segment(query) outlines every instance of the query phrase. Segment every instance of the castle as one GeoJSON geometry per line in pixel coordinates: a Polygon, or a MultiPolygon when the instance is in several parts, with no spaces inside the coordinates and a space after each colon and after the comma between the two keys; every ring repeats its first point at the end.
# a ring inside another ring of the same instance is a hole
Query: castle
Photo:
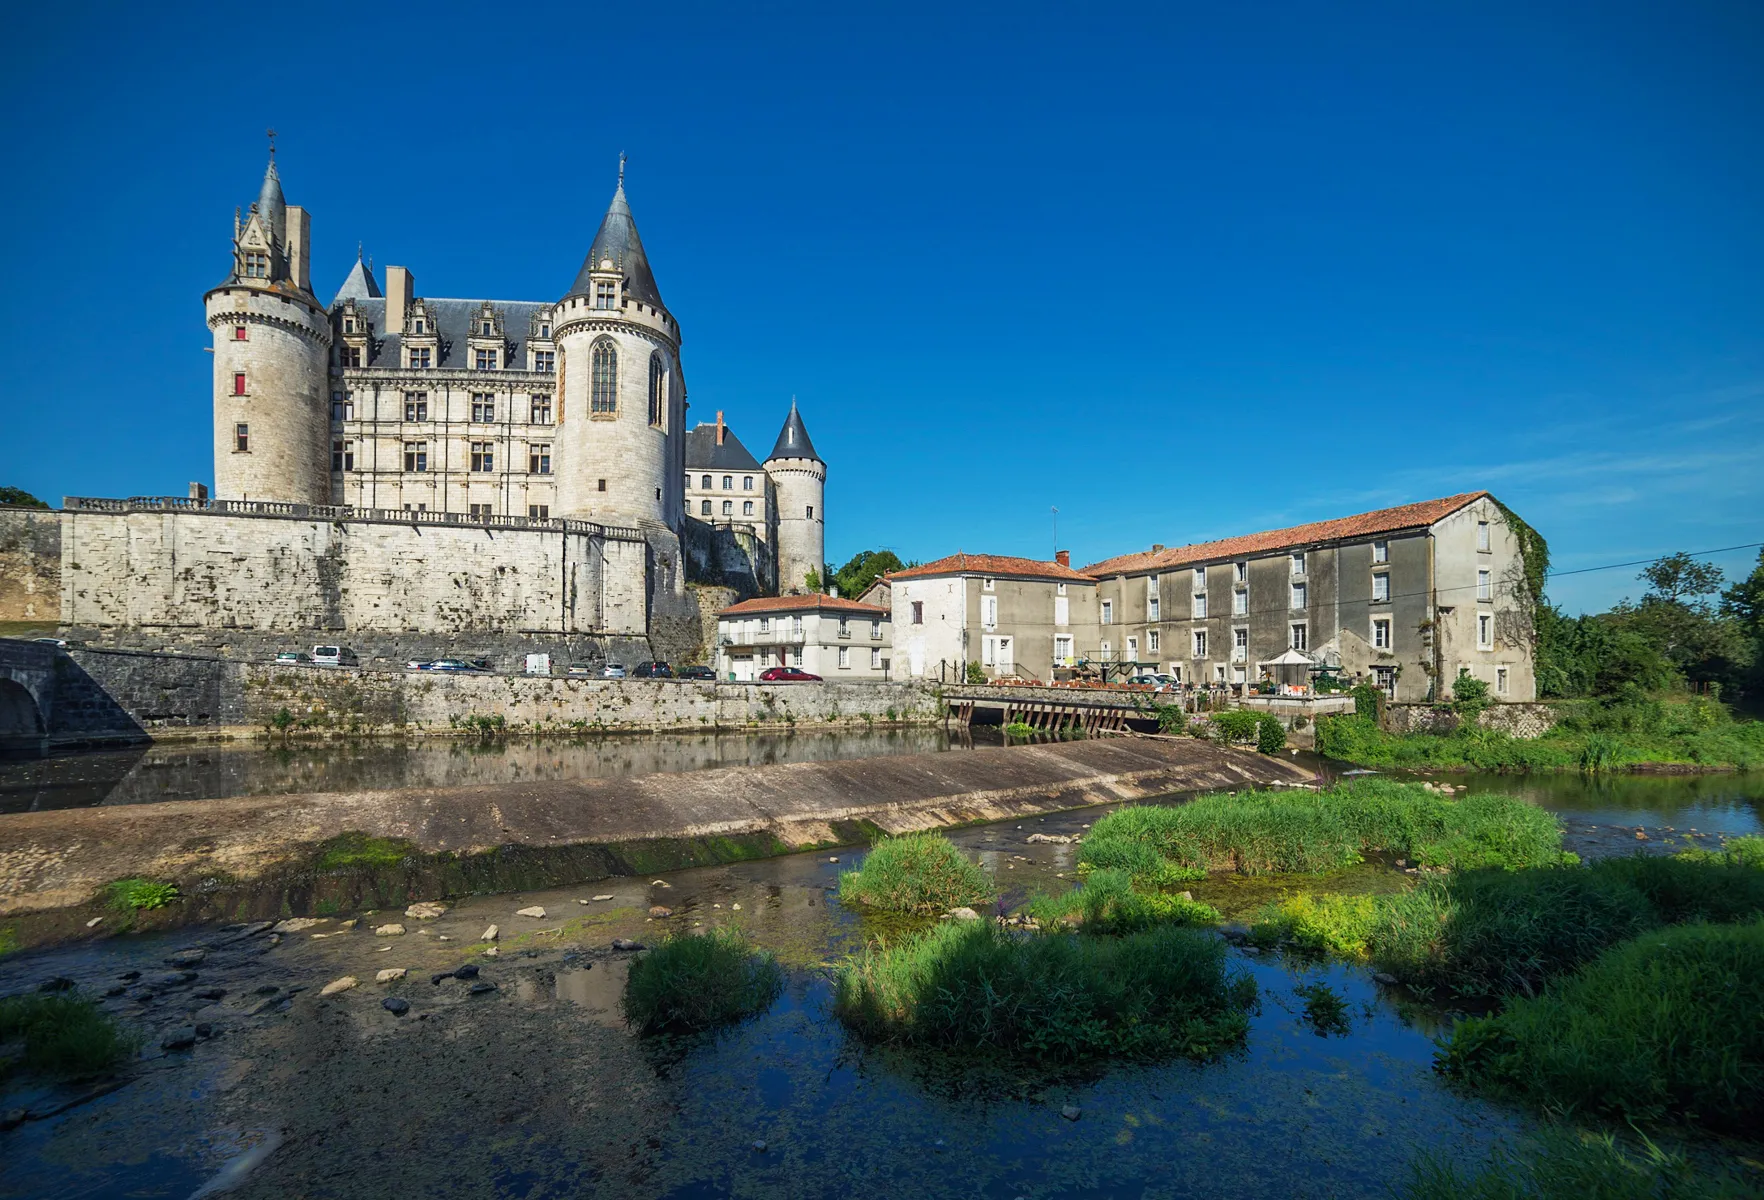
{"type": "Polygon", "coordinates": [[[650,640],[617,648],[620,655],[687,653],[704,625],[687,583],[726,584],[747,595],[798,590],[824,567],[825,467],[793,402],[770,457],[756,463],[722,419],[689,430],[679,323],[663,301],[624,191],[624,173],[578,272],[559,300],[438,299],[420,294],[409,268],[387,266],[384,288],[360,255],[328,306],[311,287],[311,214],[286,202],[273,150],[256,203],[234,218],[232,269],[204,298],[213,344],[214,483],[212,497],[104,501],[69,498],[64,532],[64,625],[89,629],[160,626],[245,631],[331,630],[330,636],[493,634],[605,638],[650,640]],[[141,514],[172,514],[176,522],[127,520],[141,514]]]}

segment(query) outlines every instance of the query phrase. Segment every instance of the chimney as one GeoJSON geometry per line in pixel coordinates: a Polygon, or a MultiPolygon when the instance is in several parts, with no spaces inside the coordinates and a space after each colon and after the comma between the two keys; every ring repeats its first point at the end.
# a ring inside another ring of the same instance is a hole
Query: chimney
{"type": "Polygon", "coordinates": [[[384,292],[386,300],[385,333],[402,336],[405,331],[405,315],[413,295],[413,277],[408,268],[392,266],[387,268],[384,292]]]}
{"type": "Polygon", "coordinates": [[[1158,553],[1165,549],[1164,544],[1153,543],[1151,549],[1152,553],[1158,553]]]}
{"type": "Polygon", "coordinates": [[[286,214],[290,277],[294,284],[305,291],[311,292],[310,263],[310,218],[303,208],[296,206],[288,206],[286,214]]]}
{"type": "Polygon", "coordinates": [[[719,446],[724,445],[726,429],[723,410],[719,410],[716,415],[716,444],[719,446]]]}
{"type": "Polygon", "coordinates": [[[1057,550],[1055,557],[1055,561],[1059,566],[1070,568],[1070,550],[1057,550]]]}
{"type": "Polygon", "coordinates": [[[199,482],[189,482],[188,487],[188,498],[192,500],[205,501],[209,498],[209,491],[207,485],[199,482]]]}

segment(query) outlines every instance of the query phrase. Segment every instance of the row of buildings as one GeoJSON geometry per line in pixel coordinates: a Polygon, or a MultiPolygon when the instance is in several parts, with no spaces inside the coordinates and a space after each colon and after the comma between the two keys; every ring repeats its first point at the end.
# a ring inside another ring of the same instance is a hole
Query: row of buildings
{"type": "Polygon", "coordinates": [[[1052,679],[1081,665],[1107,665],[1115,673],[1158,672],[1192,685],[1240,686],[1266,679],[1304,682],[1315,667],[1374,683],[1399,702],[1444,696],[1461,669],[1486,682],[1495,696],[1511,702],[1536,698],[1521,535],[1503,507],[1487,492],[1474,492],[1267,532],[1190,545],[1160,545],[1074,569],[1064,551],[1050,561],[965,552],[890,574],[859,600],[806,596],[746,602],[726,611],[720,624],[720,666],[726,677],[745,678],[772,663],[796,665],[823,675],[960,678],[975,662],[989,678],[1052,679]]]}

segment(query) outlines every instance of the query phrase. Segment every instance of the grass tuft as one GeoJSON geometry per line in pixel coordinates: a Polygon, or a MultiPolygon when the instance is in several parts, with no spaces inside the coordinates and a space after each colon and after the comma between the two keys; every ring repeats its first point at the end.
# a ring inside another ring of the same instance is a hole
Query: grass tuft
{"type": "Polygon", "coordinates": [[[966,858],[947,838],[938,833],[924,832],[885,838],[872,847],[858,870],[841,873],[839,891],[840,901],[895,912],[926,914],[942,914],[953,908],[987,903],[993,896],[992,881],[983,868],[966,858]]]}
{"type": "Polygon", "coordinates": [[[1049,927],[1065,922],[1075,923],[1082,932],[1097,934],[1123,934],[1140,932],[1163,925],[1188,926],[1212,926],[1221,921],[1221,914],[1211,906],[1180,896],[1134,889],[1131,873],[1116,868],[1090,871],[1081,886],[1059,895],[1041,895],[1031,900],[1024,909],[1041,924],[1049,927]]]}
{"type": "Polygon", "coordinates": [[[1611,1133],[1585,1134],[1554,1125],[1519,1149],[1501,1143],[1481,1170],[1465,1173],[1440,1155],[1423,1155],[1412,1165],[1410,1180],[1396,1193],[1405,1200],[1726,1200],[1757,1196],[1757,1191],[1723,1169],[1701,1166],[1644,1138],[1639,1148],[1626,1148],[1611,1133]]]}
{"type": "Polygon", "coordinates": [[[176,883],[154,881],[142,878],[130,878],[113,882],[110,886],[111,901],[114,907],[127,911],[154,910],[168,905],[180,899],[180,894],[176,883]]]}
{"type": "Polygon", "coordinates": [[[94,1001],[76,994],[37,994],[0,998],[0,1043],[18,1040],[24,1042],[23,1066],[56,1077],[81,1078],[102,1073],[135,1054],[139,1039],[121,1029],[112,1018],[100,1011],[94,1001]]]}
{"type": "Polygon", "coordinates": [[[1320,1037],[1348,1034],[1351,1028],[1346,1000],[1325,982],[1296,986],[1295,993],[1304,1003],[1303,1021],[1320,1037]]]}
{"type": "Polygon", "coordinates": [[[767,1009],[783,989],[784,973],[772,953],[753,951],[738,931],[716,929],[703,933],[674,935],[632,962],[622,1005],[627,1021],[645,1034],[668,1031],[691,1032],[739,1021],[767,1009]]]}

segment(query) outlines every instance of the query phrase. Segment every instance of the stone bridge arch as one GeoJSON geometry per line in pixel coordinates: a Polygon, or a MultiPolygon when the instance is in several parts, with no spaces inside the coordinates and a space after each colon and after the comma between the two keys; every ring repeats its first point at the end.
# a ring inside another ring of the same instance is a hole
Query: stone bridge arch
{"type": "Polygon", "coordinates": [[[44,749],[47,731],[43,714],[31,689],[7,672],[0,672],[0,755],[40,754],[44,749]]]}

